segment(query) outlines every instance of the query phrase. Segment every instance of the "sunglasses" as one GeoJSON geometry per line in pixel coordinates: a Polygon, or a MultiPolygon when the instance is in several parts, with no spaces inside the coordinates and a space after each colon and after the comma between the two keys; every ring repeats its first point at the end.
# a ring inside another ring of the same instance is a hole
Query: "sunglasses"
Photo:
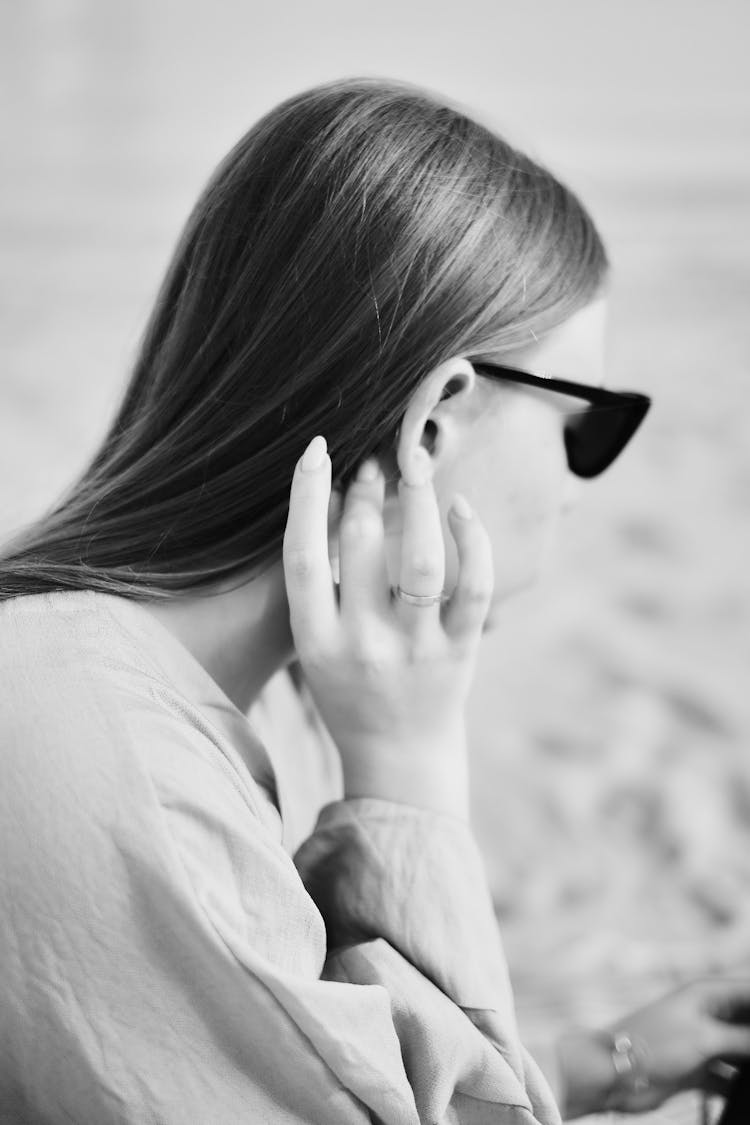
{"type": "Polygon", "coordinates": [[[574,413],[567,418],[564,429],[564,438],[569,470],[581,478],[595,477],[609,467],[631,439],[643,420],[651,404],[650,397],[640,393],[616,391],[527,372],[510,367],[479,362],[472,365],[479,374],[523,385],[540,388],[583,400],[589,404],[586,409],[574,413]]]}

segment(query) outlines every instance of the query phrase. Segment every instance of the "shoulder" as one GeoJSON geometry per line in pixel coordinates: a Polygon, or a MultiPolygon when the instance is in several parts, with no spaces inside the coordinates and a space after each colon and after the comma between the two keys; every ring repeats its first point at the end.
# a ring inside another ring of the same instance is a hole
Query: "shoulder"
{"type": "Polygon", "coordinates": [[[86,592],[31,596],[0,604],[0,738],[10,765],[27,775],[36,765],[40,786],[61,772],[109,778],[115,795],[137,786],[159,801],[175,804],[189,789],[209,800],[209,794],[224,794],[224,802],[250,812],[276,830],[278,817],[264,785],[273,789],[266,776],[264,748],[238,714],[229,720],[189,677],[185,680],[164,671],[157,638],[130,632],[111,611],[110,598],[86,592]]]}
{"type": "Polygon", "coordinates": [[[43,744],[49,752],[61,753],[74,747],[78,759],[85,758],[88,749],[96,746],[100,759],[120,752],[128,739],[128,717],[137,694],[145,701],[150,694],[148,673],[138,654],[108,618],[95,596],[78,593],[46,594],[13,599],[0,604],[0,725],[6,750],[22,742],[27,753],[35,744],[43,744]]]}
{"type": "Polygon", "coordinates": [[[77,598],[69,598],[65,595],[47,594],[13,599],[0,604],[0,678],[3,688],[0,698],[0,727],[6,751],[22,740],[26,748],[38,742],[63,744],[74,733],[86,743],[85,732],[94,733],[92,720],[98,704],[106,698],[108,707],[113,706],[116,694],[113,690],[114,679],[107,662],[112,650],[103,619],[77,598]]]}
{"type": "Polygon", "coordinates": [[[260,879],[271,888],[281,914],[301,891],[292,861],[281,845],[281,820],[270,793],[253,777],[265,751],[252,730],[191,698],[188,686],[161,674],[159,651],[149,652],[88,599],[50,599],[46,594],[0,607],[0,674],[5,682],[0,695],[0,745],[3,749],[5,828],[17,859],[56,874],[67,883],[81,867],[80,850],[104,857],[114,849],[140,868],[171,870],[167,883],[189,885],[192,903],[212,904],[211,917],[232,918],[237,929],[248,908],[245,897],[257,893],[260,879]],[[29,859],[23,841],[35,840],[29,859]]]}
{"type": "Polygon", "coordinates": [[[144,673],[148,673],[147,653],[140,652],[107,611],[107,597],[91,591],[70,591],[19,597],[0,603],[0,674],[6,689],[2,698],[14,697],[17,702],[33,702],[39,712],[47,696],[54,700],[60,690],[90,699],[109,690],[115,695],[118,682],[117,670],[127,668],[144,673]]]}

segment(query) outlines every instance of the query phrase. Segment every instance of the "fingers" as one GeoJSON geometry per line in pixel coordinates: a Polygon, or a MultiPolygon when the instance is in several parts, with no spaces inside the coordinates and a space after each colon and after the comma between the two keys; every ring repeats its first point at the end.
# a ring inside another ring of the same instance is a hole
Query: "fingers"
{"type": "Polygon", "coordinates": [[[366,460],[346,493],[339,533],[340,583],[340,601],[342,616],[357,628],[363,628],[364,619],[373,613],[386,611],[390,602],[390,597],[384,541],[383,508],[385,486],[383,476],[374,460],[366,460]]]}
{"type": "MultiPolygon", "coordinates": [[[[430,474],[429,454],[421,450],[413,480],[407,483],[403,478],[399,484],[399,493],[402,517],[402,532],[399,586],[404,592],[419,597],[428,597],[442,594],[445,576],[445,551],[440,513],[430,474]]],[[[396,604],[399,615],[412,622],[421,624],[439,619],[440,605],[426,606],[412,606],[397,598],[396,604]]]]}
{"type": "MultiPolygon", "coordinates": [[[[741,1061],[750,1058],[750,983],[749,979],[724,978],[699,981],[693,987],[701,1001],[703,1009],[707,1017],[707,1038],[708,1048],[706,1054],[715,1060],[741,1061]]],[[[723,1065],[720,1061],[711,1063],[708,1068],[708,1073],[722,1076],[721,1069],[723,1065]]]]}
{"type": "Polygon", "coordinates": [[[716,1045],[715,1055],[731,1059],[747,1059],[750,1055],[750,1027],[716,1022],[714,1026],[716,1045]]]}
{"type": "Polygon", "coordinates": [[[328,553],[328,510],[331,482],[331,465],[324,437],[318,436],[312,440],[296,467],[291,488],[289,510],[283,545],[283,563],[293,636],[298,651],[307,652],[311,645],[331,634],[337,618],[337,609],[328,553]]]}
{"type": "MultiPolygon", "coordinates": [[[[328,541],[331,519],[331,466],[324,439],[320,435],[311,442],[294,471],[283,549],[283,560],[292,631],[298,651],[306,654],[333,636],[341,617],[361,632],[373,615],[382,616],[391,606],[383,521],[384,481],[376,461],[366,461],[346,494],[339,529],[340,588],[338,601],[331,571],[328,541]]],[[[445,577],[445,549],[440,511],[430,474],[428,453],[411,480],[399,482],[402,526],[399,584],[402,591],[417,597],[434,597],[442,593],[445,577]]],[[[462,497],[456,497],[447,519],[457,548],[459,571],[456,586],[443,614],[444,631],[453,641],[477,638],[485,621],[493,589],[492,551],[485,529],[462,497]]],[[[426,626],[428,631],[441,621],[441,604],[415,605],[396,598],[393,609],[411,633],[426,626]]]]}
{"type": "Polygon", "coordinates": [[[328,512],[328,541],[329,559],[335,584],[339,581],[339,568],[338,543],[340,519],[343,506],[341,491],[334,486],[331,491],[328,512]]]}
{"type": "Polygon", "coordinates": [[[444,611],[444,626],[446,633],[457,640],[465,640],[480,633],[488,612],[494,584],[492,551],[488,535],[462,495],[456,496],[449,512],[449,526],[456,544],[459,568],[457,584],[444,611]]]}
{"type": "Polygon", "coordinates": [[[750,1023],[750,979],[723,978],[721,979],[710,979],[698,982],[697,986],[700,990],[704,998],[705,1010],[717,1019],[726,1020],[743,1019],[750,1023]]]}

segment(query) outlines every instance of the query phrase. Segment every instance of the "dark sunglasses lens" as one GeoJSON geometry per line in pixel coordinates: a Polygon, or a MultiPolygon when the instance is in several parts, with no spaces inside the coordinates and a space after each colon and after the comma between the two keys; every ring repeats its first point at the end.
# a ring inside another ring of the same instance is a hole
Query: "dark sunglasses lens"
{"type": "Polygon", "coordinates": [[[632,403],[603,406],[594,405],[584,412],[573,417],[565,428],[565,442],[570,470],[580,477],[591,478],[604,471],[623,450],[641,423],[649,405],[647,399],[632,403]]]}

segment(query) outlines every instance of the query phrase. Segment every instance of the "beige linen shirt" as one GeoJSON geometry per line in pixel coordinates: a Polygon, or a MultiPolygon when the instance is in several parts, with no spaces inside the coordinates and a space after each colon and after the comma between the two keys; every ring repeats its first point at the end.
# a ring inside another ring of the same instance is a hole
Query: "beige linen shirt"
{"type": "Polygon", "coordinates": [[[328,803],[294,857],[288,853],[273,765],[253,727],[194,658],[141,605],[106,594],[71,592],[22,598],[0,604],[0,1121],[94,1125],[252,1125],[256,1123],[522,1125],[560,1121],[546,1082],[519,1042],[506,966],[480,859],[469,829],[458,819],[371,798],[328,803]]]}

